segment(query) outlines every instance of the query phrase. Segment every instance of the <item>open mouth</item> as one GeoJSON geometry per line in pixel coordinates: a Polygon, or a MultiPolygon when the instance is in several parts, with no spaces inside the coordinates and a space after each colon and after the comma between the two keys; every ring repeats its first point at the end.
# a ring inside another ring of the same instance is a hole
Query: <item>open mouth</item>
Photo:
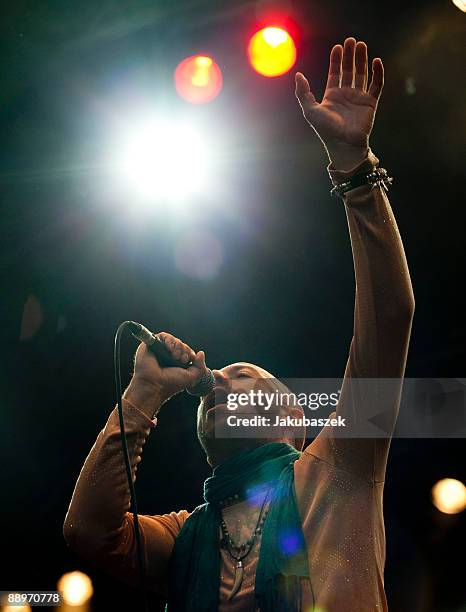
{"type": "Polygon", "coordinates": [[[204,400],[204,413],[206,414],[213,408],[221,404],[226,404],[228,400],[228,393],[220,388],[214,388],[212,392],[207,395],[204,400]]]}

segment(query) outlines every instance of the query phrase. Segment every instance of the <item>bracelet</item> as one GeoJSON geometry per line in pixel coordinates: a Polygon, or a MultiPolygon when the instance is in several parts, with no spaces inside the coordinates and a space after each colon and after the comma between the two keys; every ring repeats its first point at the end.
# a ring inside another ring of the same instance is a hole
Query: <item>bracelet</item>
{"type": "Polygon", "coordinates": [[[355,175],[349,180],[338,184],[333,187],[330,192],[331,195],[337,197],[342,197],[347,192],[355,188],[368,184],[371,186],[371,190],[376,186],[383,186],[387,192],[389,187],[392,184],[394,179],[388,175],[387,171],[383,168],[374,168],[373,170],[355,175]]]}

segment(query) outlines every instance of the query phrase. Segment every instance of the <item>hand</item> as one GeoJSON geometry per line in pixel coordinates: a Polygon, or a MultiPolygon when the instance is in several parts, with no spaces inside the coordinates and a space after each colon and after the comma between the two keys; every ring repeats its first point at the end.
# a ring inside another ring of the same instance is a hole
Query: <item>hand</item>
{"type": "Polygon", "coordinates": [[[306,119],[316,132],[326,148],[330,160],[337,170],[349,170],[363,160],[369,147],[369,139],[384,81],[384,68],[380,58],[375,58],[372,62],[372,79],[368,89],[368,60],[366,43],[348,37],[344,43],[344,47],[338,44],[331,49],[328,78],[322,102],[318,103],[305,76],[298,71],[295,76],[296,87],[295,93],[306,119]]]}
{"type": "Polygon", "coordinates": [[[205,355],[203,351],[195,353],[191,347],[169,333],[162,332],[157,334],[158,338],[163,341],[174,358],[185,363],[192,361],[192,365],[187,369],[176,367],[160,367],[156,358],[144,343],[140,344],[136,352],[133,378],[124,396],[130,401],[142,409],[147,406],[152,414],[166,401],[172,396],[187,388],[193,387],[207,370],[205,362],[205,355]]]}

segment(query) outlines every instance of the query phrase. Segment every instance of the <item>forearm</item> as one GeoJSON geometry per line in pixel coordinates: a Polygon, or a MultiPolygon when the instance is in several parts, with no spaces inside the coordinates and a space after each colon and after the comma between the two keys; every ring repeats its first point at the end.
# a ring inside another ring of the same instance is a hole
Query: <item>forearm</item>
{"type": "MultiPolygon", "coordinates": [[[[349,191],[345,196],[345,205],[353,255],[356,284],[356,294],[354,316],[354,333],[350,356],[353,360],[353,376],[387,378],[403,376],[414,307],[413,291],[401,237],[385,190],[380,187],[363,186],[349,191]]],[[[347,174],[329,169],[333,180],[344,180],[347,174]]],[[[370,168],[370,159],[360,164],[359,169],[370,168]]]]}
{"type": "MultiPolygon", "coordinates": [[[[104,428],[100,433],[85,462],[78,478],[64,525],[64,535],[68,543],[82,554],[91,554],[102,549],[116,547],[120,539],[124,537],[124,530],[127,526],[125,516],[130,506],[130,496],[122,448],[118,412],[115,408],[110,415],[104,428]]],[[[143,395],[140,388],[130,385],[123,401],[123,411],[130,463],[134,480],[138,463],[140,462],[143,448],[152,424],[150,418],[157,410],[157,400],[153,397],[143,395]],[[134,404],[135,397],[139,397],[138,408],[134,404]]]]}
{"type": "MultiPolygon", "coordinates": [[[[383,480],[390,438],[397,418],[414,308],[414,298],[402,242],[387,196],[383,188],[364,186],[348,192],[344,197],[352,248],[356,281],[356,295],[354,313],[354,329],[340,397],[336,413],[346,418],[347,426],[343,435],[338,431],[322,432],[309,447],[309,452],[373,482],[383,480]],[[374,427],[372,419],[383,414],[382,429],[374,427]]],[[[350,176],[333,170],[329,167],[330,177],[339,182],[350,176]]]]}

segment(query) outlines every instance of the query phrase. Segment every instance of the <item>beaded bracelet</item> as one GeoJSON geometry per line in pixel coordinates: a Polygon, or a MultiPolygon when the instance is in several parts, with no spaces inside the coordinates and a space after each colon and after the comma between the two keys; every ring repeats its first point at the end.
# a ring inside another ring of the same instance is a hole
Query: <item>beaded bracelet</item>
{"type": "Polygon", "coordinates": [[[392,184],[394,179],[388,175],[387,171],[383,168],[374,168],[373,170],[359,174],[357,174],[347,181],[338,184],[333,187],[330,192],[331,195],[337,197],[342,197],[347,192],[355,188],[368,184],[369,184],[373,190],[373,187],[382,185],[387,192],[389,187],[392,184]]]}

